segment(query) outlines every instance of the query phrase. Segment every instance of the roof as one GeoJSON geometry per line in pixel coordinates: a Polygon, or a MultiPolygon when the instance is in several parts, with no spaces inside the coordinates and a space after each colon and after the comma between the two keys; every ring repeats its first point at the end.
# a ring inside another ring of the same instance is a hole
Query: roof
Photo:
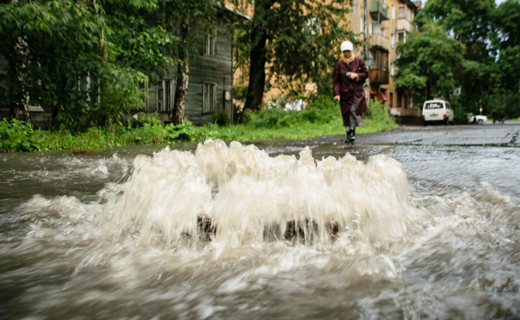
{"type": "Polygon", "coordinates": [[[248,20],[250,20],[250,17],[247,15],[240,12],[236,11],[231,8],[227,6],[225,6],[223,7],[229,11],[233,12],[235,14],[248,20]]]}
{"type": "Polygon", "coordinates": [[[244,14],[229,7],[218,2],[214,2],[213,4],[214,6],[227,12],[235,15],[244,19],[249,20],[251,19],[248,15],[244,14]]]}
{"type": "Polygon", "coordinates": [[[420,3],[422,4],[422,2],[420,1],[416,1],[412,2],[411,0],[401,0],[401,2],[405,3],[407,6],[415,12],[416,12],[421,8],[417,5],[420,3]]]}

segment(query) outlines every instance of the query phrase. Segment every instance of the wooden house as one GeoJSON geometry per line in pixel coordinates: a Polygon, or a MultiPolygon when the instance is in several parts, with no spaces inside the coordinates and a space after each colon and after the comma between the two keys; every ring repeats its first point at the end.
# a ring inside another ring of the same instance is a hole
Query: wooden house
{"type": "MultiPolygon", "coordinates": [[[[213,121],[212,115],[223,110],[227,111],[232,121],[233,114],[233,33],[223,22],[217,25],[216,30],[207,35],[200,44],[200,55],[192,60],[189,66],[189,77],[185,111],[184,116],[197,125],[207,124],[213,121]]],[[[145,112],[158,112],[163,122],[171,122],[175,97],[176,83],[178,66],[175,65],[168,69],[162,77],[144,84],[147,95],[145,99],[145,112]]],[[[236,18],[249,19],[249,17],[235,12],[225,6],[221,11],[221,15],[232,15],[236,18]]]]}

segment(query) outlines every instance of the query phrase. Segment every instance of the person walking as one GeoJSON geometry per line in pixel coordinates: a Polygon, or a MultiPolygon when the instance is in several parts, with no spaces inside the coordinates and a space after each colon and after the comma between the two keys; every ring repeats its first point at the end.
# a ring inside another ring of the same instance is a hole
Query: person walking
{"type": "Polygon", "coordinates": [[[494,125],[497,119],[498,114],[496,110],[497,109],[494,109],[492,115],[493,121],[493,123],[494,125]]]}
{"type": "Polygon", "coordinates": [[[353,44],[349,41],[344,41],[341,45],[341,59],[335,65],[333,73],[333,89],[334,99],[339,101],[343,120],[343,125],[345,128],[347,136],[346,142],[355,142],[355,127],[364,127],[362,114],[366,111],[365,91],[363,85],[369,74],[363,59],[355,56],[353,50],[353,44]]]}
{"type": "Polygon", "coordinates": [[[504,124],[505,120],[505,110],[502,110],[502,112],[500,116],[500,123],[504,124]]]}

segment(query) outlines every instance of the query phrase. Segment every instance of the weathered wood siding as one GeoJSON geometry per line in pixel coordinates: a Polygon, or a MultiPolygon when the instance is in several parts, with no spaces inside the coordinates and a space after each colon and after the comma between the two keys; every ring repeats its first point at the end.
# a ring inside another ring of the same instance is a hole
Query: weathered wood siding
{"type": "Polygon", "coordinates": [[[224,28],[221,27],[217,29],[216,44],[216,52],[215,56],[208,56],[204,55],[200,56],[193,61],[190,71],[189,78],[188,94],[186,104],[186,115],[194,124],[204,124],[212,121],[212,114],[203,114],[203,82],[216,83],[216,104],[214,112],[218,112],[222,110],[227,110],[231,118],[232,115],[232,100],[225,100],[225,92],[228,91],[231,99],[233,86],[232,79],[232,65],[233,61],[232,50],[232,35],[224,28]]]}
{"type": "MultiPolygon", "coordinates": [[[[189,74],[188,93],[186,99],[186,104],[185,117],[198,126],[212,122],[212,114],[203,114],[203,83],[216,83],[216,102],[214,113],[218,112],[222,110],[227,110],[230,117],[233,115],[232,94],[233,88],[233,75],[232,71],[233,63],[233,40],[232,33],[222,26],[218,26],[216,33],[216,42],[215,55],[210,56],[202,54],[198,57],[192,59],[189,68],[189,74]],[[225,99],[227,91],[229,99],[225,99]]],[[[149,112],[157,111],[157,86],[155,81],[150,83],[146,100],[146,110],[149,112]]],[[[176,77],[178,69],[177,64],[169,69],[163,80],[172,80],[172,101],[175,99],[176,77]]],[[[163,112],[162,119],[167,112],[170,120],[173,106],[172,102],[170,110],[163,112]]],[[[203,53],[204,44],[200,43],[200,52],[203,53]]]]}

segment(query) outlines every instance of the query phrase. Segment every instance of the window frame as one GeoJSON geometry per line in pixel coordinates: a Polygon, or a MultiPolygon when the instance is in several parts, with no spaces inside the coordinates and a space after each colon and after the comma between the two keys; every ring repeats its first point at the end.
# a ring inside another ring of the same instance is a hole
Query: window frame
{"type": "Polygon", "coordinates": [[[406,38],[407,32],[405,31],[397,31],[397,41],[398,43],[402,40],[404,44],[405,42],[406,44],[406,38]],[[400,39],[399,40],[399,35],[401,34],[403,35],[402,39],[400,39]]]}
{"type": "Polygon", "coordinates": [[[204,45],[204,56],[208,56],[212,57],[217,56],[217,32],[215,31],[211,31],[206,35],[204,45]]]}
{"type": "Polygon", "coordinates": [[[406,19],[406,6],[404,5],[399,5],[398,10],[398,19],[406,19]]]}
{"type": "Polygon", "coordinates": [[[203,81],[202,92],[203,101],[202,108],[202,113],[203,115],[207,114],[211,114],[215,113],[217,104],[217,83],[215,82],[203,81]],[[207,105],[209,98],[210,98],[209,93],[206,88],[210,89],[211,85],[213,88],[213,96],[212,107],[214,108],[210,108],[211,105],[207,105]],[[208,97],[206,97],[206,92],[208,92],[208,97]]]}
{"type": "Polygon", "coordinates": [[[155,109],[158,112],[170,112],[173,108],[173,88],[174,80],[170,79],[158,79],[157,82],[155,92],[156,90],[155,109]],[[162,98],[160,99],[161,95],[159,90],[162,90],[162,98]],[[159,81],[162,84],[159,87],[159,81]]]}

